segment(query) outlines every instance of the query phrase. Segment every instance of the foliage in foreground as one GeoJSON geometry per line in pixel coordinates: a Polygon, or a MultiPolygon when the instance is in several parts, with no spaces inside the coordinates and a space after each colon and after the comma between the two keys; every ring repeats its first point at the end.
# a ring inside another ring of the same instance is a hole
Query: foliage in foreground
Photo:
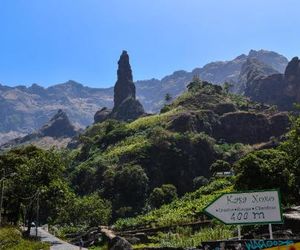
{"type": "Polygon", "coordinates": [[[300,172],[299,168],[300,158],[300,118],[292,119],[292,127],[287,135],[287,139],[276,149],[267,149],[254,152],[247,155],[237,162],[235,166],[236,177],[235,188],[239,190],[268,189],[278,189],[281,191],[283,203],[286,205],[299,203],[300,197],[300,172]]]}
{"type": "Polygon", "coordinates": [[[49,244],[31,240],[25,239],[22,238],[22,234],[21,233],[18,229],[11,227],[7,227],[5,228],[1,228],[0,231],[0,249],[7,250],[46,250],[50,249],[50,248],[49,244]]]}
{"type": "Polygon", "coordinates": [[[196,247],[200,245],[204,241],[227,239],[233,237],[233,232],[232,227],[222,225],[218,225],[211,228],[204,228],[197,232],[193,232],[191,228],[188,227],[184,228],[177,228],[175,232],[160,233],[156,236],[157,242],[160,247],[196,247]]]}
{"type": "Polygon", "coordinates": [[[203,214],[203,208],[218,196],[222,193],[232,191],[232,180],[228,179],[218,179],[213,181],[209,184],[192,193],[188,193],[183,198],[177,199],[171,203],[163,206],[158,209],[150,211],[144,215],[140,215],[136,217],[123,219],[118,219],[114,226],[117,230],[121,230],[143,228],[147,227],[149,228],[153,228],[165,226],[174,226],[186,223],[194,222],[199,220],[199,216],[203,214]]]}

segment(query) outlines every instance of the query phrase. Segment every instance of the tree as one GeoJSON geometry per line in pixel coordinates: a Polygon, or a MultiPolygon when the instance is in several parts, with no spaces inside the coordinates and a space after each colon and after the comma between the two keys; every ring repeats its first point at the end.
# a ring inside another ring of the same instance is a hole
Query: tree
{"type": "Polygon", "coordinates": [[[227,162],[223,160],[217,160],[217,161],[213,163],[210,167],[210,172],[211,170],[212,175],[214,175],[218,172],[225,172],[230,171],[231,167],[231,165],[227,162]]]}
{"type": "Polygon", "coordinates": [[[167,103],[171,101],[172,99],[172,97],[170,93],[166,93],[165,98],[165,100],[167,103]]]}
{"type": "Polygon", "coordinates": [[[294,170],[296,182],[296,188],[298,191],[298,195],[297,195],[300,199],[300,167],[299,169],[300,161],[300,117],[291,117],[291,129],[288,133],[287,136],[287,140],[282,143],[279,147],[279,149],[283,151],[287,154],[288,154],[290,164],[290,168],[294,170]]]}
{"type": "Polygon", "coordinates": [[[175,186],[171,184],[163,184],[162,186],[158,188],[154,188],[149,197],[149,202],[151,207],[153,208],[157,208],[163,205],[163,204],[167,204],[177,198],[177,190],[175,186]]]}
{"type": "Polygon", "coordinates": [[[249,154],[240,160],[235,167],[236,176],[235,187],[239,190],[249,190],[272,189],[280,189],[284,203],[294,202],[298,192],[296,186],[294,169],[291,166],[288,155],[287,153],[279,150],[273,149],[268,149],[255,152],[249,154]]]}
{"type": "Polygon", "coordinates": [[[0,169],[6,168],[6,172],[14,172],[17,174],[8,181],[7,190],[4,201],[4,211],[11,222],[17,223],[23,211],[26,211],[25,217],[28,222],[28,233],[29,233],[31,222],[37,218],[44,223],[56,217],[60,209],[64,206],[70,191],[66,181],[63,179],[65,168],[65,166],[59,155],[52,150],[46,151],[37,148],[33,146],[29,146],[12,150],[0,156],[0,169]]]}
{"type": "Polygon", "coordinates": [[[146,197],[147,197],[148,185],[149,180],[145,172],[141,166],[137,165],[124,165],[120,170],[116,172],[114,179],[114,208],[128,207],[132,207],[137,212],[144,204],[146,197]]]}
{"type": "Polygon", "coordinates": [[[230,90],[233,86],[234,85],[227,82],[225,82],[223,86],[224,91],[227,93],[229,93],[230,90]]]}
{"type": "Polygon", "coordinates": [[[101,225],[108,225],[111,218],[111,203],[101,198],[97,193],[94,193],[89,195],[81,197],[74,197],[68,201],[65,207],[61,210],[56,223],[61,224],[72,225],[76,225],[76,226],[80,225],[88,227],[95,227],[101,225]]]}
{"type": "Polygon", "coordinates": [[[203,186],[207,185],[209,181],[208,180],[208,179],[203,176],[199,176],[193,179],[193,184],[194,190],[196,190],[203,186]]]}
{"type": "Polygon", "coordinates": [[[199,77],[200,76],[194,75],[192,81],[187,85],[187,89],[190,91],[194,91],[192,90],[196,91],[202,88],[203,87],[203,83],[199,77]]]}

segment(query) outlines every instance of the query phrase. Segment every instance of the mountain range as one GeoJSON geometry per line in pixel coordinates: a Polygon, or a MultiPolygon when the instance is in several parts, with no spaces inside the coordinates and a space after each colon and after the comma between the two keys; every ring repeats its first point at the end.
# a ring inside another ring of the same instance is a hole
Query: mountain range
{"type": "MultiPolygon", "coordinates": [[[[71,80],[70,81],[45,88],[35,84],[29,87],[23,86],[9,87],[4,85],[0,85],[0,144],[12,139],[18,137],[34,132],[53,117],[59,109],[63,109],[67,114],[73,124],[78,128],[82,128],[92,124],[95,112],[103,107],[111,108],[113,105],[113,88],[90,88],[71,80]]],[[[275,52],[264,50],[255,51],[251,50],[247,55],[243,54],[232,60],[226,61],[218,61],[207,64],[201,68],[196,68],[190,72],[182,70],[176,71],[172,74],[162,78],[161,80],[155,79],[135,81],[137,97],[144,107],[146,112],[151,113],[157,113],[166,103],[164,95],[169,94],[173,99],[186,90],[187,84],[192,80],[194,76],[198,76],[203,80],[211,82],[220,85],[226,82],[230,83],[232,92],[239,93],[244,93],[249,71],[254,72],[254,76],[266,76],[283,73],[288,63],[287,58],[275,52]]]]}

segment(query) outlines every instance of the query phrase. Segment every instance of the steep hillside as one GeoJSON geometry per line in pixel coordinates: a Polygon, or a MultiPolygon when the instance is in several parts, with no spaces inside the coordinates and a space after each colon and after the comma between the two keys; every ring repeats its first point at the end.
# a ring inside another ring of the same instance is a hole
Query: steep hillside
{"type": "Polygon", "coordinates": [[[62,110],[58,110],[58,112],[45,124],[38,130],[25,136],[18,137],[5,143],[2,145],[0,145],[0,150],[7,150],[12,148],[26,145],[31,144],[35,145],[41,148],[48,149],[52,147],[61,148],[65,148],[74,136],[78,134],[79,132],[71,123],[66,113],[62,110]]]}
{"type": "Polygon", "coordinates": [[[249,96],[252,100],[272,105],[276,105],[281,110],[293,110],[296,103],[300,103],[300,97],[299,93],[300,83],[300,61],[298,57],[294,57],[289,63],[286,69],[284,74],[278,74],[267,76],[257,76],[253,79],[248,79],[248,85],[245,91],[245,95],[249,96]]]}
{"type": "Polygon", "coordinates": [[[252,58],[248,58],[246,62],[242,65],[238,80],[236,84],[234,84],[232,88],[233,92],[240,93],[242,94],[251,82],[255,80],[256,79],[275,74],[276,74],[280,73],[270,66],[256,59],[252,58]]]}
{"type": "Polygon", "coordinates": [[[211,176],[210,166],[217,160],[224,160],[232,163],[251,150],[258,144],[278,139],[286,132],[289,125],[289,120],[286,113],[279,113],[270,107],[251,102],[243,97],[228,93],[226,89],[195,78],[188,86],[188,90],[171,103],[163,108],[161,114],[146,116],[131,122],[125,122],[110,120],[95,124],[89,128],[81,135],[69,144],[75,151],[71,181],[81,195],[90,193],[99,189],[105,198],[112,200],[114,216],[128,216],[140,212],[145,203],[148,191],[167,183],[175,186],[179,196],[193,189],[193,180],[198,177],[203,176],[207,178],[211,176]],[[132,193],[137,187],[142,192],[132,193]]]}

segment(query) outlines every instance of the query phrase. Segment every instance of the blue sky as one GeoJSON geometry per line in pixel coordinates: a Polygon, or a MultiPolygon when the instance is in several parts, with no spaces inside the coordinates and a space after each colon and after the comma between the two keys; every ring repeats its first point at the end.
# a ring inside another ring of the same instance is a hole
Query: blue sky
{"type": "Polygon", "coordinates": [[[117,60],[123,48],[129,52],[135,80],[153,78],[160,78],[179,69],[189,70],[215,60],[231,59],[242,53],[246,53],[251,49],[258,49],[262,48],[276,51],[290,58],[299,54],[300,42],[300,20],[299,16],[300,0],[0,0],[0,83],[12,86],[20,84],[29,86],[33,83],[37,83],[43,86],[48,86],[72,79],[89,86],[100,87],[112,86],[116,79],[117,60]]]}

